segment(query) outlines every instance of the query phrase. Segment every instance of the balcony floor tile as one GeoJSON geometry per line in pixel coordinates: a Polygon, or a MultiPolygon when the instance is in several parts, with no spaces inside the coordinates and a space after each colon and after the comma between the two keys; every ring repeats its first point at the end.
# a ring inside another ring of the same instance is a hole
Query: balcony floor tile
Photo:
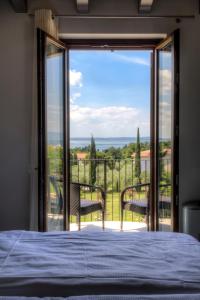
{"type": "MultiPolygon", "coordinates": [[[[122,230],[127,232],[130,231],[137,232],[142,231],[146,231],[147,229],[146,223],[140,222],[124,222],[124,227],[123,225],[124,230],[122,230]]],[[[81,225],[81,230],[84,231],[102,231],[102,222],[100,221],[97,221],[93,222],[82,222],[81,225]]],[[[118,221],[106,221],[105,224],[105,231],[120,231],[120,222],[118,221]]],[[[78,230],[77,224],[73,223],[71,223],[70,226],[70,230],[73,231],[74,231],[78,230]]]]}
{"type": "MultiPolygon", "coordinates": [[[[61,230],[63,222],[63,219],[61,215],[55,215],[49,214],[48,217],[48,231],[57,231],[61,230]]],[[[146,231],[147,229],[146,223],[142,222],[130,222],[124,221],[123,231],[131,231],[133,232],[146,231]]],[[[81,230],[84,231],[101,231],[102,229],[102,221],[93,221],[91,222],[81,222],[81,230]]],[[[105,221],[105,231],[120,231],[120,221],[105,221]]],[[[76,223],[71,223],[70,226],[70,230],[73,231],[77,231],[78,227],[76,223]]]]}

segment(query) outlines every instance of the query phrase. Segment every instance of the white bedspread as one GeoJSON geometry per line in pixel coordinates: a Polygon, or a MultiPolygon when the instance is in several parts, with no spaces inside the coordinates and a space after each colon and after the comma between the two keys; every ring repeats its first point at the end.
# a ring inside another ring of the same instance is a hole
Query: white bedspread
{"type": "Polygon", "coordinates": [[[0,232],[0,295],[13,296],[63,296],[97,294],[151,294],[200,292],[200,243],[188,235],[171,233],[135,233],[79,232],[43,233],[19,231],[0,232]]]}

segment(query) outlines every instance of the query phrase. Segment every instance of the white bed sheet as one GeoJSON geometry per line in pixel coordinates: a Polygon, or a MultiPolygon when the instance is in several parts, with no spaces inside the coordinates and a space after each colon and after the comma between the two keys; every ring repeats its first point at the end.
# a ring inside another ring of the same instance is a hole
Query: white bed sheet
{"type": "Polygon", "coordinates": [[[63,296],[97,294],[138,294],[189,293],[200,292],[200,243],[190,236],[176,233],[119,233],[97,232],[73,232],[45,233],[18,231],[0,232],[0,295],[9,296],[63,296]]]}

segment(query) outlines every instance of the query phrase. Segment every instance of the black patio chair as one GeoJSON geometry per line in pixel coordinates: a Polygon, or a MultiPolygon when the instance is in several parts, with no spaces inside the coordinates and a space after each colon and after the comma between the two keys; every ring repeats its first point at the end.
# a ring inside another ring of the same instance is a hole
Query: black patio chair
{"type": "MultiPolygon", "coordinates": [[[[81,219],[81,215],[82,216],[98,211],[102,210],[102,226],[104,230],[105,224],[105,220],[106,196],[104,191],[101,187],[87,184],[81,183],[72,182],[70,185],[70,215],[72,215],[76,216],[79,230],[81,229],[80,223],[81,219]],[[91,200],[90,198],[89,200],[85,199],[81,199],[81,188],[85,188],[85,191],[90,191],[94,192],[95,190],[99,191],[101,195],[101,199],[91,200]]],[[[63,213],[63,198],[61,188],[59,184],[62,180],[58,180],[55,176],[49,176],[50,183],[51,183],[56,193],[56,198],[58,202],[57,211],[55,212],[59,213],[63,213]]]]}
{"type": "Polygon", "coordinates": [[[104,191],[101,187],[82,183],[72,182],[70,185],[70,215],[76,216],[79,230],[81,229],[81,216],[82,216],[98,211],[102,211],[102,227],[104,230],[105,224],[105,216],[106,200],[106,196],[104,191]],[[84,194],[87,192],[94,192],[95,190],[100,192],[100,199],[82,199],[81,196],[81,189],[84,189],[84,194]]]}
{"type": "Polygon", "coordinates": [[[123,230],[123,220],[124,210],[138,213],[142,215],[146,216],[147,228],[148,232],[149,230],[149,190],[150,184],[148,183],[144,183],[146,184],[139,184],[131,186],[126,187],[122,192],[121,195],[121,230],[123,230]],[[144,192],[145,196],[146,197],[141,198],[139,197],[135,197],[134,193],[135,194],[137,194],[140,192],[144,192]],[[130,195],[131,199],[126,199],[126,196],[128,192],[130,192],[129,197],[130,195]]]}
{"type": "MultiPolygon", "coordinates": [[[[123,211],[125,210],[135,212],[140,214],[146,216],[147,228],[148,232],[149,230],[149,207],[150,201],[149,197],[150,193],[150,183],[146,183],[144,184],[140,184],[127,187],[122,191],[121,196],[121,230],[123,230],[123,211]],[[145,198],[135,197],[130,197],[132,198],[127,200],[126,201],[125,196],[128,191],[132,191],[130,196],[133,196],[133,192],[134,190],[136,194],[137,193],[142,191],[144,188],[143,192],[146,194],[145,198]]],[[[160,211],[166,211],[171,209],[171,197],[170,197],[166,195],[167,189],[172,185],[170,184],[161,184],[160,186],[161,190],[158,205],[160,211]]]]}

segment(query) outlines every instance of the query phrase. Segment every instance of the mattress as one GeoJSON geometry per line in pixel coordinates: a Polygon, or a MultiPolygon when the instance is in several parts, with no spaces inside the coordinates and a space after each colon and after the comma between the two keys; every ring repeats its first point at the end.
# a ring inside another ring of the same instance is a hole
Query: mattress
{"type": "Polygon", "coordinates": [[[0,296],[32,296],[43,297],[91,295],[113,294],[149,294],[200,293],[200,243],[192,237],[184,234],[175,233],[147,232],[135,233],[111,232],[72,232],[44,233],[20,231],[0,232],[0,296]]]}

